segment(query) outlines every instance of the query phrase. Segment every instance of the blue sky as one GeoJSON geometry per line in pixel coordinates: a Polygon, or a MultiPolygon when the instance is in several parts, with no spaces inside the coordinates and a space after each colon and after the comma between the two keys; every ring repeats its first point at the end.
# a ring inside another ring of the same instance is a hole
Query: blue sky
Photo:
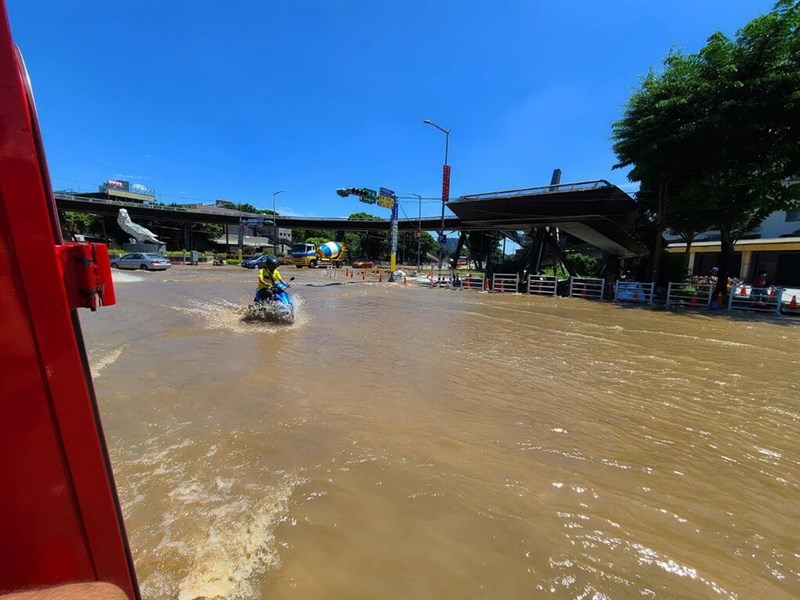
{"type": "MultiPolygon", "coordinates": [[[[451,196],[547,184],[554,167],[563,169],[562,182],[604,178],[632,190],[623,171],[613,171],[610,132],[638,78],[660,62],[672,45],[695,52],[715,30],[731,34],[752,18],[771,9],[772,1],[607,2],[122,2],[38,2],[7,0],[12,29],[30,70],[54,186],[92,192],[107,178],[125,178],[154,188],[161,202],[209,202],[223,198],[271,209],[273,190],[288,190],[276,198],[282,214],[340,216],[363,210],[388,217],[388,211],[336,196],[336,187],[388,187],[402,197],[412,192],[434,199],[440,197],[445,135],[421,121],[428,118],[450,129],[451,196]]],[[[430,198],[422,206],[423,215],[439,215],[441,203],[430,198]]],[[[405,215],[417,216],[417,199],[402,202],[405,215]]]]}

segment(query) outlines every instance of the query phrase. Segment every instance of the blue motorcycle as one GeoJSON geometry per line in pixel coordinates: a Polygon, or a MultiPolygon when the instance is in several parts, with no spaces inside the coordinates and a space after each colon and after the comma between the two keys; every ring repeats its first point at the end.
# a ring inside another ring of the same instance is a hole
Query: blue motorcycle
{"type": "Polygon", "coordinates": [[[245,321],[269,321],[287,324],[293,324],[295,320],[295,308],[291,297],[287,291],[289,285],[284,283],[276,283],[270,288],[257,290],[253,303],[248,307],[245,321]]]}

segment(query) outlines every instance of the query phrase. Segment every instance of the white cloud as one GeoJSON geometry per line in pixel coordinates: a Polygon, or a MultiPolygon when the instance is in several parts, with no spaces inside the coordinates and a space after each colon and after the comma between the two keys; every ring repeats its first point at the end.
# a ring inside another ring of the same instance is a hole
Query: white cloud
{"type": "Polygon", "coordinates": [[[150,178],[146,176],[132,174],[116,173],[113,177],[128,180],[149,180],[150,178]]]}

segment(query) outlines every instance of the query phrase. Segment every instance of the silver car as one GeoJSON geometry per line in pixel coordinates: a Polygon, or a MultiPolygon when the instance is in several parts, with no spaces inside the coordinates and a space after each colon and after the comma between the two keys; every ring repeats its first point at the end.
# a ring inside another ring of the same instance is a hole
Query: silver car
{"type": "Polygon", "coordinates": [[[171,262],[166,258],[158,254],[146,253],[131,253],[111,259],[111,268],[128,269],[157,270],[165,270],[171,267],[171,262]]]}

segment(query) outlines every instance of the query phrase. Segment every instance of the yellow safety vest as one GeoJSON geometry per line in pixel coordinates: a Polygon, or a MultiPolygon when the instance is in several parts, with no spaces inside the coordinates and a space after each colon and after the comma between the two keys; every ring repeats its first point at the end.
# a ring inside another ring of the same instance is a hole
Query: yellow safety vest
{"type": "Polygon", "coordinates": [[[258,289],[269,288],[277,282],[283,280],[277,268],[271,273],[265,268],[261,268],[258,272],[259,274],[258,289]],[[262,283],[262,279],[270,282],[268,286],[262,283]]]}

